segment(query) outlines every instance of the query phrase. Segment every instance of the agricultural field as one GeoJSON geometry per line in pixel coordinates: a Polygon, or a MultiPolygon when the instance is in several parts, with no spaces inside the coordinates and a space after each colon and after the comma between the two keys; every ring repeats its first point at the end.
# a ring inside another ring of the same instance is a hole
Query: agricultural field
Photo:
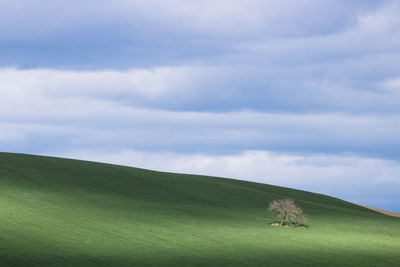
{"type": "Polygon", "coordinates": [[[223,178],[159,172],[129,167],[75,160],[20,154],[0,153],[0,265],[11,266],[240,266],[400,266],[400,218],[385,215],[354,204],[324,195],[275,186],[223,178]],[[271,200],[290,198],[305,211],[308,217],[308,227],[282,227],[270,225],[277,221],[267,210],[271,200]]]}

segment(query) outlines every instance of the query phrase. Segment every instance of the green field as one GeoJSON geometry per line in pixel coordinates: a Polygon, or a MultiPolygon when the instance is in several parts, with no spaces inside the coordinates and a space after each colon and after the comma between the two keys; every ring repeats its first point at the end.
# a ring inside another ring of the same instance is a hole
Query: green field
{"type": "Polygon", "coordinates": [[[158,172],[128,167],[65,159],[17,154],[0,153],[0,264],[14,266],[134,266],[166,266],[170,265],[183,266],[322,266],[400,266],[400,218],[383,215],[341,200],[318,194],[274,186],[221,178],[158,172]],[[283,228],[269,225],[276,220],[267,211],[269,201],[288,197],[294,199],[309,217],[309,228],[283,228]]]}

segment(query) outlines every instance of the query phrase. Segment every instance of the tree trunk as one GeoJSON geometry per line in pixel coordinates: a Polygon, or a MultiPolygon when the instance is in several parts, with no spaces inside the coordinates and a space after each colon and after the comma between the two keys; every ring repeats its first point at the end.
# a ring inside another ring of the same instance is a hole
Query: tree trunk
{"type": "Polygon", "coordinates": [[[285,221],[287,216],[287,212],[285,212],[285,213],[281,220],[280,225],[281,227],[283,225],[285,221]]]}

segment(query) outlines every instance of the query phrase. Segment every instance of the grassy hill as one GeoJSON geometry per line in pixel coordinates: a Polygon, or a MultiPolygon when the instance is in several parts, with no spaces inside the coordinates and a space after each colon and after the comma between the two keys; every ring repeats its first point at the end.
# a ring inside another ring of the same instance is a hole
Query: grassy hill
{"type": "Polygon", "coordinates": [[[44,266],[133,266],[173,265],[184,266],[253,266],[310,265],[365,266],[400,266],[400,218],[390,217],[341,200],[322,195],[285,188],[229,179],[202,176],[165,173],[127,167],[66,159],[7,153],[0,153],[0,265],[23,266],[29,265],[44,266]],[[308,214],[310,228],[281,228],[268,225],[276,219],[266,211],[270,200],[291,197],[308,214]]]}

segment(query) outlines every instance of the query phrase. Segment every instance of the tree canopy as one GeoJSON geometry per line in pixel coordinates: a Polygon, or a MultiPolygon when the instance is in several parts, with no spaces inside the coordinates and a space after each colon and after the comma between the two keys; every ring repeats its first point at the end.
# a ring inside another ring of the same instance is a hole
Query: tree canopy
{"type": "Polygon", "coordinates": [[[306,221],[306,217],[301,208],[295,205],[293,200],[289,199],[283,199],[281,200],[274,200],[270,203],[269,208],[268,210],[274,213],[279,220],[279,224],[282,226],[283,225],[287,225],[300,226],[305,225],[306,221]]]}

